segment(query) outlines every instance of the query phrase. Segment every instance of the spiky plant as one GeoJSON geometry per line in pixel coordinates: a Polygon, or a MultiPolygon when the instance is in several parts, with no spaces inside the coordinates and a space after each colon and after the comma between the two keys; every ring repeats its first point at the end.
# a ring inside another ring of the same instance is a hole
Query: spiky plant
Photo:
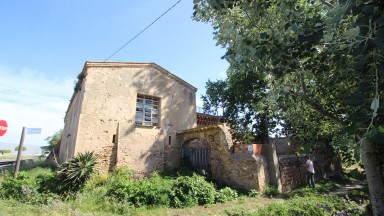
{"type": "Polygon", "coordinates": [[[65,191],[77,191],[81,189],[86,181],[90,178],[95,171],[95,166],[97,163],[97,156],[92,152],[88,152],[83,153],[79,153],[78,155],[73,158],[69,159],[58,167],[57,175],[59,178],[65,191]]]}

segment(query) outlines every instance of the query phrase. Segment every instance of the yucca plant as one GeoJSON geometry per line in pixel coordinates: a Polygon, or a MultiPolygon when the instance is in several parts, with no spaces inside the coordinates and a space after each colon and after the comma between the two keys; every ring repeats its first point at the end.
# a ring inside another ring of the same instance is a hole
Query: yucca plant
{"type": "Polygon", "coordinates": [[[83,187],[85,182],[90,178],[95,171],[95,166],[97,163],[97,156],[92,152],[86,152],[84,153],[80,153],[73,158],[69,159],[58,167],[57,174],[62,184],[64,191],[75,192],[73,191],[78,191],[83,187]]]}

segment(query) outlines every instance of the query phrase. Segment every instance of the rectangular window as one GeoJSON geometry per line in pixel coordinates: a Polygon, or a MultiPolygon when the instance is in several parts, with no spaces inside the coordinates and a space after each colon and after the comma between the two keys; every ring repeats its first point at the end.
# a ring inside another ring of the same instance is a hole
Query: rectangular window
{"type": "Polygon", "coordinates": [[[137,95],[136,106],[136,116],[135,123],[136,125],[147,126],[159,126],[159,98],[158,98],[151,96],[143,95],[139,94],[137,95]]]}

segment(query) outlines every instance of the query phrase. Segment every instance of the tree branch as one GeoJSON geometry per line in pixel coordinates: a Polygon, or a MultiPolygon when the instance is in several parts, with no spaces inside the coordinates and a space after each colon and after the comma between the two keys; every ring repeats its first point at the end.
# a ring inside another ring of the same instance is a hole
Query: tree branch
{"type": "Polygon", "coordinates": [[[344,121],[338,118],[338,117],[327,111],[326,111],[322,105],[313,101],[308,98],[307,94],[307,90],[304,80],[303,74],[300,74],[300,82],[303,93],[303,98],[306,103],[312,107],[312,109],[313,109],[320,114],[328,118],[337,124],[341,126],[345,126],[349,125],[344,121]]]}
{"type": "Polygon", "coordinates": [[[332,5],[324,0],[320,0],[320,2],[321,2],[327,6],[330,7],[332,7],[332,5]]]}

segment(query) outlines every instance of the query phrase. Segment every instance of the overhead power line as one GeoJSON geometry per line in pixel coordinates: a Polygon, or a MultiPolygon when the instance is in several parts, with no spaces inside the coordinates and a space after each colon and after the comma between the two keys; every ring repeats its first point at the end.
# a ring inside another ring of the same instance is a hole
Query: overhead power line
{"type": "Polygon", "coordinates": [[[145,28],[141,31],[135,36],[132,38],[126,43],[117,50],[106,59],[103,61],[106,62],[108,60],[121,50],[135,39],[150,27],[161,18],[172,9],[179,3],[182,1],[180,0],[178,1],[167,10],[151,23],[145,28]]]}

